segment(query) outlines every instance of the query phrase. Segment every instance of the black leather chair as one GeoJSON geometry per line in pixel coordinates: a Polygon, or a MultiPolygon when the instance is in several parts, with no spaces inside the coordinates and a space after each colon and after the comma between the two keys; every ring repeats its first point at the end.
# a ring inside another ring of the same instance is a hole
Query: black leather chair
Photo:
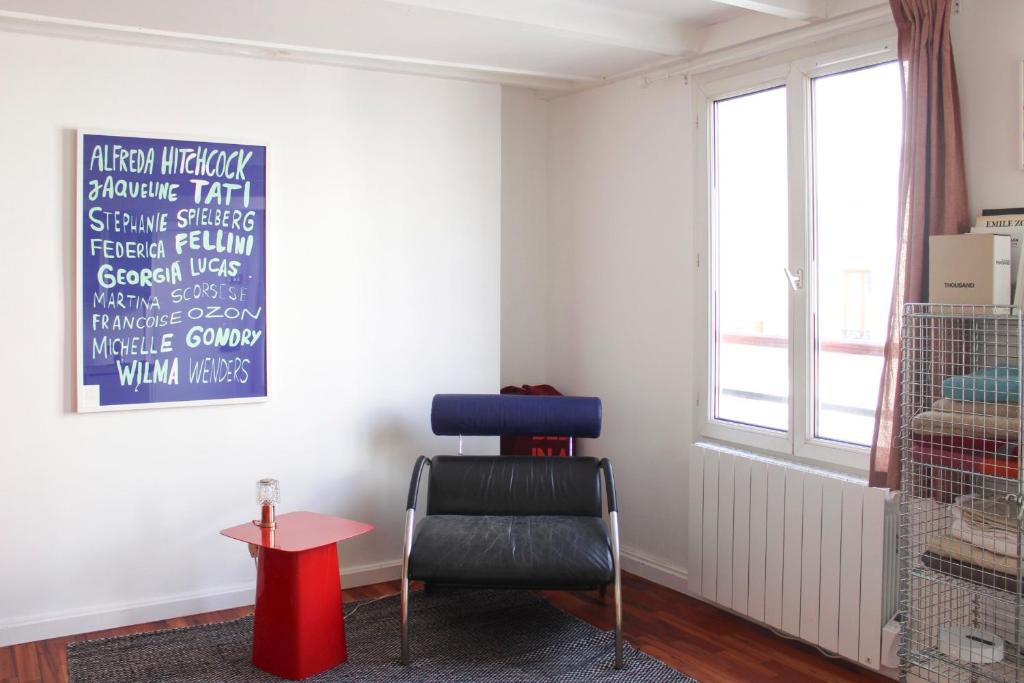
{"type": "Polygon", "coordinates": [[[614,584],[615,628],[615,668],[622,668],[622,622],[618,519],[614,480],[610,461],[584,457],[444,456],[420,457],[415,464],[409,491],[405,527],[401,592],[401,663],[409,663],[409,580],[417,580],[436,586],[571,590],[601,589],[614,584]],[[426,516],[414,526],[420,481],[424,467],[429,467],[426,516]],[[602,472],[606,491],[608,526],[602,518],[602,472]]]}

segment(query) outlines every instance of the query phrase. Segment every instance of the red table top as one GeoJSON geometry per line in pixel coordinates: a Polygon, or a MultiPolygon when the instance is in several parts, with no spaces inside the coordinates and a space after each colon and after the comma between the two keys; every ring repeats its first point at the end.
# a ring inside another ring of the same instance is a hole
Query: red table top
{"type": "Polygon", "coordinates": [[[222,530],[221,535],[262,547],[289,552],[297,552],[316,548],[352,538],[372,531],[375,527],[365,523],[317,513],[299,511],[276,516],[276,528],[272,530],[258,527],[251,522],[222,530]]]}

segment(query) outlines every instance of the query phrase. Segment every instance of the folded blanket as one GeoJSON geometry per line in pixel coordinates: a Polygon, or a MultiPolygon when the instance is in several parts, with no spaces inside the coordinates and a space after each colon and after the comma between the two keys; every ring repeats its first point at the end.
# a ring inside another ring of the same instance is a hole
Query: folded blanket
{"type": "Polygon", "coordinates": [[[1015,558],[1020,554],[1020,537],[1016,515],[1016,505],[1007,501],[1005,495],[1001,496],[978,497],[973,495],[963,496],[951,507],[952,523],[948,534],[980,548],[1015,558]]]}
{"type": "Polygon", "coordinates": [[[911,427],[915,435],[948,436],[956,436],[999,441],[1018,441],[1021,424],[1020,417],[1008,417],[970,413],[945,412],[930,410],[918,414],[912,419],[911,427]]]}
{"type": "Polygon", "coordinates": [[[947,574],[956,578],[991,588],[1018,593],[1021,587],[1020,582],[1015,575],[992,571],[973,564],[938,555],[929,551],[921,555],[921,561],[923,565],[933,570],[947,574]]]}
{"type": "Polygon", "coordinates": [[[1001,457],[997,455],[985,456],[975,462],[975,471],[979,473],[991,476],[1013,479],[1018,479],[1018,459],[1015,457],[1001,457]]]}
{"type": "Polygon", "coordinates": [[[989,403],[956,401],[946,398],[935,400],[932,406],[932,410],[943,412],[1016,418],[1020,417],[1020,408],[1018,404],[998,403],[989,403]]]}
{"type": "Polygon", "coordinates": [[[1001,443],[991,440],[986,441],[951,437],[939,437],[915,436],[910,444],[913,459],[920,462],[927,462],[941,466],[980,472],[982,468],[981,463],[991,461],[993,468],[997,462],[1017,462],[1018,445],[1014,443],[1001,443]]]}
{"type": "Polygon", "coordinates": [[[957,436],[926,434],[913,434],[913,444],[925,444],[936,447],[946,449],[954,453],[959,453],[959,457],[963,459],[975,459],[987,455],[997,455],[1005,457],[1013,457],[1017,455],[1018,447],[1016,442],[1010,443],[991,438],[973,438],[969,436],[957,436]]]}
{"type": "Polygon", "coordinates": [[[930,467],[913,466],[905,475],[906,486],[913,488],[916,496],[931,497],[942,503],[953,503],[955,499],[971,491],[971,478],[974,473],[1017,480],[1018,475],[1017,444],[1009,448],[1004,444],[1004,450],[1013,454],[1009,456],[982,450],[973,450],[955,446],[947,446],[940,442],[930,442],[922,440],[916,440],[911,443],[911,461],[930,467]]]}
{"type": "Polygon", "coordinates": [[[930,497],[942,503],[953,503],[955,499],[970,492],[970,472],[974,470],[976,458],[980,459],[984,454],[967,451],[957,448],[949,448],[937,443],[912,442],[911,459],[928,467],[913,466],[910,472],[904,472],[904,489],[914,491],[913,495],[921,497],[930,497]]]}
{"type": "Polygon", "coordinates": [[[960,539],[948,536],[932,536],[927,543],[927,551],[942,557],[977,566],[979,569],[1017,576],[1018,558],[995,553],[978,547],[960,539]]]}
{"type": "Polygon", "coordinates": [[[983,368],[967,375],[948,377],[942,383],[943,396],[954,401],[991,403],[1000,404],[1009,403],[1020,404],[1020,385],[1019,372],[1016,366],[1003,365],[983,368]]]}

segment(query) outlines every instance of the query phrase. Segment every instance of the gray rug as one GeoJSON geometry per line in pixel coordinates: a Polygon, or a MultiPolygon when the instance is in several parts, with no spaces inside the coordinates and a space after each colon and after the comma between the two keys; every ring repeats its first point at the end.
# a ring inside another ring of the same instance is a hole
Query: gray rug
{"type": "MultiPolygon", "coordinates": [[[[409,666],[399,666],[399,596],[345,605],[349,661],[308,680],[318,683],[337,682],[497,683],[617,681],[635,683],[696,683],[692,679],[626,644],[624,669],[613,670],[613,632],[604,632],[557,609],[532,593],[511,591],[465,591],[412,595],[410,624],[413,661],[409,666]]],[[[68,666],[71,683],[245,683],[283,680],[254,668],[250,662],[252,617],[245,617],[234,621],[68,644],[68,666]]]]}

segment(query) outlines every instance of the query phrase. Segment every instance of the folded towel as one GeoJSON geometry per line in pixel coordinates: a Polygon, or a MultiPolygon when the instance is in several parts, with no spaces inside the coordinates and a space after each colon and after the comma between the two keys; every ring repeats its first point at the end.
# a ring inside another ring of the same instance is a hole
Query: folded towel
{"type": "Polygon", "coordinates": [[[927,551],[943,557],[974,565],[982,569],[1017,576],[1018,558],[996,553],[980,548],[960,539],[948,536],[932,536],[927,543],[927,551]]]}
{"type": "Polygon", "coordinates": [[[956,401],[946,398],[935,400],[932,406],[932,410],[943,412],[1015,418],[1020,417],[1020,408],[1018,404],[998,403],[989,403],[956,401]]]}
{"type": "Polygon", "coordinates": [[[1019,537],[1014,534],[1009,534],[997,532],[987,532],[981,531],[967,524],[962,520],[958,519],[953,521],[949,529],[949,535],[964,541],[985,550],[1015,558],[1019,552],[1019,537]]]}
{"type": "Polygon", "coordinates": [[[942,383],[943,396],[954,401],[1002,404],[1009,403],[1020,404],[1020,385],[1019,372],[1017,366],[996,366],[983,368],[967,375],[948,377],[942,383]]]}
{"type": "Polygon", "coordinates": [[[930,410],[919,413],[913,418],[911,426],[913,432],[917,435],[948,436],[956,436],[999,441],[1018,441],[1021,424],[1020,417],[1006,417],[980,414],[948,412],[930,410]]]}
{"type": "Polygon", "coordinates": [[[984,496],[968,495],[960,497],[951,508],[952,524],[949,530],[949,535],[994,553],[1015,557],[1019,556],[1020,546],[1020,538],[1016,504],[1009,502],[1004,494],[1000,496],[984,496]]]}
{"type": "Polygon", "coordinates": [[[1017,516],[1018,512],[1016,503],[1007,500],[1008,494],[991,494],[983,496],[965,496],[959,499],[952,511],[954,518],[960,518],[966,523],[981,530],[988,531],[1011,531],[1016,533],[1019,527],[1017,516]]]}
{"type": "Polygon", "coordinates": [[[956,578],[987,587],[1016,593],[1020,592],[1020,582],[1015,575],[992,571],[973,564],[938,555],[932,552],[925,552],[921,557],[922,564],[930,569],[947,574],[956,578]]]}

